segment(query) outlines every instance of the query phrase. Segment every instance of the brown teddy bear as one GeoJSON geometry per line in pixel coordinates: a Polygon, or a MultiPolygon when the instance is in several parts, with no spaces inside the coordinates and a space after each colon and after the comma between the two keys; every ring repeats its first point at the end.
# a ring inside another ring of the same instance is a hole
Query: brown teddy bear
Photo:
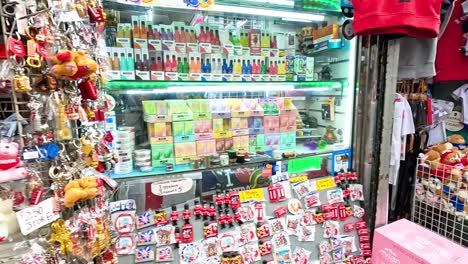
{"type": "Polygon", "coordinates": [[[83,200],[91,199],[96,197],[96,196],[100,195],[100,187],[102,186],[96,177],[89,176],[76,180],[74,180],[68,183],[65,188],[64,203],[65,207],[69,208],[74,206],[76,202],[83,200]]]}
{"type": "Polygon", "coordinates": [[[463,136],[456,134],[452,135],[447,137],[447,141],[452,144],[465,144],[465,140],[463,136]]]}

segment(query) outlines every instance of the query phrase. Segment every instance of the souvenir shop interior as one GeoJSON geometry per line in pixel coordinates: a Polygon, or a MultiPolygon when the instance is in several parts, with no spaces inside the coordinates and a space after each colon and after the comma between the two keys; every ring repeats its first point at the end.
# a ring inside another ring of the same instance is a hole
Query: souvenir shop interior
{"type": "MultiPolygon", "coordinates": [[[[392,239],[383,231],[374,236],[376,201],[379,192],[361,166],[374,155],[354,154],[376,148],[380,143],[356,144],[365,137],[358,128],[373,124],[385,117],[384,111],[373,111],[374,119],[366,119],[364,90],[368,88],[362,73],[375,72],[373,83],[380,82],[380,67],[371,67],[370,60],[385,66],[386,60],[373,48],[378,42],[354,36],[353,23],[358,33],[362,14],[347,0],[94,0],[16,1],[2,0],[0,4],[2,41],[0,75],[0,263],[85,263],[108,264],[124,263],[245,264],[251,263],[282,264],[375,263],[372,247],[373,239],[392,239]]],[[[417,214],[424,223],[428,221],[428,207],[437,196],[441,211],[454,216],[453,223],[463,226],[468,208],[463,170],[456,171],[454,163],[438,166],[436,156],[447,158],[447,150],[460,143],[460,136],[451,136],[451,145],[439,144],[428,152],[421,138],[407,140],[409,152],[400,151],[399,156],[415,162],[392,162],[395,175],[388,206],[390,221],[417,214]],[[440,184],[436,185],[433,175],[437,175],[440,184]]],[[[400,78],[394,85],[401,97],[391,104],[408,100],[414,121],[398,134],[400,139],[445,120],[445,112],[433,119],[428,107],[434,85],[427,78],[400,78]]],[[[379,248],[378,257],[392,258],[390,251],[379,248]]],[[[375,96],[383,100],[384,93],[375,96]]],[[[382,152],[391,151],[388,145],[382,152]]]]}

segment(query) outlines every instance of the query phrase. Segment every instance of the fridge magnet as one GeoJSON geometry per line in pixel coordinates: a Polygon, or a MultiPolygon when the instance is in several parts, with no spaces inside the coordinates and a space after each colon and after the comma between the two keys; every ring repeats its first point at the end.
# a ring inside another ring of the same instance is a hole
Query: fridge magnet
{"type": "Polygon", "coordinates": [[[212,237],[212,238],[205,239],[203,240],[203,244],[204,256],[208,258],[209,257],[219,256],[221,253],[219,249],[218,243],[218,239],[216,237],[212,237]]]}
{"type": "Polygon", "coordinates": [[[167,245],[175,243],[175,230],[173,226],[171,225],[164,225],[166,226],[161,226],[156,228],[156,239],[157,245],[167,245]]]}
{"type": "Polygon", "coordinates": [[[202,252],[198,243],[190,243],[186,244],[182,244],[179,249],[179,254],[181,263],[185,263],[189,264],[190,263],[194,263],[197,259],[201,257],[202,253],[202,252]]]}
{"type": "Polygon", "coordinates": [[[339,262],[343,260],[343,250],[341,249],[337,249],[333,251],[333,261],[336,262],[334,263],[339,262]]]}
{"type": "Polygon", "coordinates": [[[254,214],[254,219],[256,222],[261,221],[263,221],[265,217],[265,203],[263,202],[257,202],[253,205],[255,216],[254,214]]]}
{"type": "Polygon", "coordinates": [[[328,241],[324,240],[325,241],[320,242],[319,247],[319,251],[321,255],[326,254],[324,253],[330,252],[332,248],[331,249],[331,245],[328,241]]]}
{"type": "Polygon", "coordinates": [[[274,210],[274,215],[278,218],[280,218],[286,215],[287,214],[287,210],[286,207],[282,206],[279,207],[274,210]]]}
{"type": "Polygon", "coordinates": [[[281,218],[277,218],[268,220],[271,229],[271,233],[274,234],[276,234],[285,231],[285,218],[283,217],[281,218]]]}
{"type": "Polygon", "coordinates": [[[316,224],[314,217],[315,213],[315,210],[305,209],[302,214],[301,221],[301,225],[308,226],[308,225],[312,225],[316,224]]]}
{"type": "Polygon", "coordinates": [[[323,253],[325,254],[320,255],[320,263],[323,264],[328,264],[333,263],[333,260],[330,254],[328,253],[323,253]]]}
{"type": "Polygon", "coordinates": [[[153,229],[150,229],[146,230],[138,232],[138,234],[137,239],[138,237],[137,244],[138,246],[151,244],[155,244],[156,242],[156,237],[155,230],[153,229]]]}
{"type": "Polygon", "coordinates": [[[335,237],[339,235],[339,223],[336,221],[325,221],[323,225],[324,230],[324,234],[323,237],[326,238],[335,237]]]}
{"type": "Polygon", "coordinates": [[[127,255],[134,254],[136,246],[135,237],[133,234],[123,234],[118,237],[116,242],[115,245],[115,250],[118,255],[127,255]]]}
{"type": "Polygon", "coordinates": [[[236,251],[238,250],[239,243],[238,245],[238,237],[237,232],[229,232],[221,234],[220,234],[218,238],[219,238],[219,245],[223,253],[225,252],[229,252],[236,251]]]}
{"type": "Polygon", "coordinates": [[[168,224],[170,222],[167,219],[166,213],[163,209],[162,211],[156,211],[154,215],[154,219],[155,223],[156,226],[160,226],[168,224]]]}
{"type": "Polygon", "coordinates": [[[244,245],[257,240],[255,224],[253,223],[249,223],[238,227],[237,230],[240,235],[239,242],[244,245]]]}
{"type": "Polygon", "coordinates": [[[154,225],[154,213],[150,211],[147,211],[138,216],[137,223],[137,228],[140,229],[144,228],[145,227],[154,225]]]}
{"type": "Polygon", "coordinates": [[[236,214],[240,215],[239,216],[239,220],[243,222],[243,223],[251,221],[254,221],[255,217],[255,213],[252,205],[248,204],[245,204],[240,207],[236,209],[236,214]]]}
{"type": "Polygon", "coordinates": [[[338,237],[331,237],[330,239],[330,243],[332,247],[332,250],[335,250],[342,247],[341,239],[338,237]]]}
{"type": "Polygon", "coordinates": [[[344,226],[344,231],[346,232],[350,232],[354,230],[355,228],[355,223],[353,222],[349,222],[351,223],[346,223],[344,226]]]}
{"type": "Polygon", "coordinates": [[[350,190],[350,197],[351,201],[364,201],[363,190],[363,186],[360,184],[350,184],[348,189],[350,190]]]}
{"type": "Polygon", "coordinates": [[[305,199],[305,202],[306,208],[310,208],[314,207],[319,206],[321,205],[320,196],[319,198],[319,193],[313,192],[306,195],[304,201],[305,199]]]}
{"type": "Polygon", "coordinates": [[[282,249],[277,251],[275,257],[276,255],[275,259],[278,264],[290,264],[291,262],[291,253],[289,248],[285,248],[287,249],[282,249]]]}
{"type": "Polygon", "coordinates": [[[358,250],[355,242],[355,237],[353,236],[342,236],[341,239],[343,247],[343,252],[345,255],[346,256],[352,255],[352,253],[357,251],[358,250]]]}
{"type": "Polygon", "coordinates": [[[305,249],[300,247],[296,247],[293,254],[293,263],[298,264],[307,264],[310,262],[308,261],[311,254],[311,251],[309,251],[305,249]]]}
{"type": "Polygon", "coordinates": [[[269,223],[267,222],[258,222],[257,225],[256,230],[257,238],[260,239],[271,236],[270,227],[269,223]]]}
{"type": "Polygon", "coordinates": [[[137,251],[135,255],[135,263],[150,261],[154,261],[155,257],[154,251],[152,247],[148,246],[143,246],[145,247],[141,247],[137,248],[137,251]]]}
{"type": "Polygon", "coordinates": [[[241,247],[241,254],[243,258],[245,264],[253,263],[260,260],[261,259],[258,245],[256,244],[258,243],[250,243],[241,247]]]}
{"type": "Polygon", "coordinates": [[[319,211],[317,211],[314,216],[314,221],[318,224],[320,224],[324,222],[325,220],[323,215],[324,214],[319,211]]]}
{"type": "Polygon", "coordinates": [[[218,233],[218,231],[217,222],[210,222],[212,223],[205,222],[204,225],[203,230],[203,234],[205,239],[213,237],[217,237],[218,233]]]}
{"type": "Polygon", "coordinates": [[[268,190],[268,191],[270,202],[277,202],[282,201],[287,199],[286,194],[285,186],[282,182],[278,182],[280,183],[277,183],[269,185],[268,190]]]}
{"type": "Polygon", "coordinates": [[[364,216],[365,212],[365,210],[361,207],[357,205],[353,205],[353,213],[354,217],[358,218],[362,218],[364,216]]]}
{"type": "Polygon", "coordinates": [[[112,214],[112,216],[114,220],[114,225],[116,230],[120,233],[129,233],[133,231],[135,227],[135,218],[134,211],[131,212],[133,213],[125,212],[117,212],[112,214]]]}
{"type": "Polygon", "coordinates": [[[314,241],[315,239],[315,226],[300,226],[299,231],[299,241],[314,241]]]}
{"type": "Polygon", "coordinates": [[[343,193],[341,189],[333,189],[335,190],[331,190],[327,191],[327,198],[329,203],[332,204],[340,203],[344,202],[343,197],[343,193]]]}
{"type": "Polygon", "coordinates": [[[270,240],[266,240],[264,241],[259,241],[259,248],[260,256],[264,257],[262,256],[268,255],[272,253],[272,242],[270,240]]]}
{"type": "Polygon", "coordinates": [[[287,216],[286,225],[288,235],[291,235],[298,236],[299,232],[299,229],[301,220],[301,216],[297,215],[289,215],[287,216]]]}
{"type": "Polygon", "coordinates": [[[207,264],[219,264],[221,260],[219,256],[213,256],[206,258],[204,262],[202,263],[207,264]]]}
{"type": "Polygon", "coordinates": [[[288,210],[291,214],[295,215],[301,213],[302,211],[302,205],[300,201],[301,200],[295,199],[290,199],[288,203],[288,210]]]}
{"type": "Polygon", "coordinates": [[[299,182],[292,185],[293,188],[296,194],[296,196],[298,199],[302,199],[305,195],[311,191],[310,181],[306,180],[305,181],[299,182]]]}
{"type": "Polygon", "coordinates": [[[163,262],[170,261],[174,261],[174,252],[171,246],[164,246],[162,247],[157,247],[156,250],[156,262],[163,262]]]}
{"type": "Polygon", "coordinates": [[[273,246],[275,250],[276,251],[278,251],[280,249],[289,247],[290,245],[289,237],[287,233],[286,232],[282,232],[274,235],[272,240],[273,242],[273,246]]]}

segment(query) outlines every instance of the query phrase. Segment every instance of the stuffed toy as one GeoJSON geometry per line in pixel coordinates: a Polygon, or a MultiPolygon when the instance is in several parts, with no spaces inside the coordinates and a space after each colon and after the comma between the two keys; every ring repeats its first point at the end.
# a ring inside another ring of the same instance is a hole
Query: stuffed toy
{"type": "Polygon", "coordinates": [[[465,144],[465,140],[463,136],[456,134],[450,136],[449,137],[448,135],[447,140],[449,143],[458,145],[461,144],[465,144]]]}
{"type": "Polygon", "coordinates": [[[436,151],[440,153],[441,155],[445,153],[445,152],[450,150],[454,147],[453,146],[452,144],[447,142],[448,143],[441,143],[437,145],[431,147],[431,149],[436,151]]]}
{"type": "Polygon", "coordinates": [[[1,200],[0,203],[0,242],[6,240],[9,236],[18,232],[19,230],[19,224],[18,224],[15,212],[12,210],[13,206],[13,201],[11,200],[1,200]]]}
{"type": "Polygon", "coordinates": [[[52,59],[55,64],[51,69],[52,74],[54,74],[57,78],[67,80],[76,80],[80,78],[88,78],[96,72],[98,66],[96,62],[92,59],[88,57],[84,51],[80,50],[76,51],[62,50],[57,53],[52,59]]]}
{"type": "Polygon", "coordinates": [[[74,180],[68,183],[65,188],[64,203],[65,207],[69,208],[74,206],[76,202],[80,201],[94,198],[100,194],[100,187],[104,185],[95,177],[89,176],[76,180],[74,180]]]}
{"type": "Polygon", "coordinates": [[[22,167],[22,163],[18,156],[19,152],[19,145],[15,142],[8,143],[0,142],[0,183],[16,180],[23,179],[28,176],[28,171],[26,168],[22,167]]]}

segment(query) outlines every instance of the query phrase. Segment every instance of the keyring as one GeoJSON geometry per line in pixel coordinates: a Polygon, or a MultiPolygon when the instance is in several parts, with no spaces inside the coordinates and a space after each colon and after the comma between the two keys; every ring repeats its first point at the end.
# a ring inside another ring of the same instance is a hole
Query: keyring
{"type": "Polygon", "coordinates": [[[36,68],[40,68],[41,66],[41,60],[38,54],[34,54],[36,55],[31,56],[26,59],[26,63],[31,67],[36,68]]]}

